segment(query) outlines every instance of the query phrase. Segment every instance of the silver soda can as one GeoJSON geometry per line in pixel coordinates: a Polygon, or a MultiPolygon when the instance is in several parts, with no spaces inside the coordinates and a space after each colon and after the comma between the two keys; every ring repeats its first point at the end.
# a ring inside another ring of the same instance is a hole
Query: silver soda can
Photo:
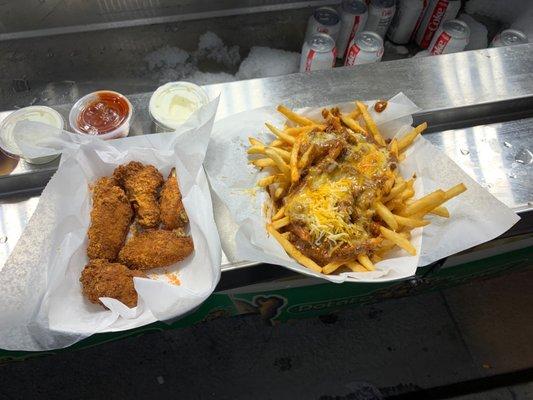
{"type": "Polygon", "coordinates": [[[329,35],[322,33],[316,33],[303,43],[300,65],[300,72],[305,72],[329,69],[333,68],[336,57],[336,51],[335,42],[329,35]]]}
{"type": "Polygon", "coordinates": [[[512,29],[508,29],[501,32],[494,37],[489,47],[501,47],[529,43],[527,35],[523,32],[518,30],[512,29]]]}
{"type": "Polygon", "coordinates": [[[368,8],[366,4],[363,0],[343,0],[341,6],[341,11],[340,15],[341,19],[341,25],[337,45],[338,52],[337,57],[342,58],[344,57],[351,41],[356,35],[364,29],[368,16],[368,8]]]}
{"type": "Polygon", "coordinates": [[[424,16],[416,33],[416,42],[422,49],[427,49],[435,33],[443,22],[454,19],[456,17],[461,6],[461,0],[430,0],[429,4],[424,13],[424,16]]]}
{"type": "Polygon", "coordinates": [[[368,31],[376,32],[379,36],[384,37],[392,21],[396,9],[395,0],[371,0],[369,5],[368,14],[369,14],[367,22],[364,29],[368,31]]]}
{"type": "Polygon", "coordinates": [[[428,48],[429,53],[432,55],[446,54],[450,53],[459,52],[465,49],[469,41],[470,33],[470,29],[466,23],[460,20],[450,20],[443,23],[433,38],[428,48]]]}
{"type": "Polygon", "coordinates": [[[313,14],[309,17],[305,38],[308,39],[315,33],[325,33],[332,37],[336,41],[339,33],[340,27],[340,17],[336,10],[330,7],[321,7],[314,10],[313,14]]]}
{"type": "Polygon", "coordinates": [[[376,32],[363,31],[353,38],[352,42],[351,42],[347,52],[344,65],[349,66],[379,62],[383,55],[384,49],[383,40],[376,32]]]}
{"type": "Polygon", "coordinates": [[[428,0],[399,0],[396,11],[386,36],[393,42],[399,44],[405,44],[409,42],[412,35],[416,28],[417,23],[420,19],[428,0]]]}

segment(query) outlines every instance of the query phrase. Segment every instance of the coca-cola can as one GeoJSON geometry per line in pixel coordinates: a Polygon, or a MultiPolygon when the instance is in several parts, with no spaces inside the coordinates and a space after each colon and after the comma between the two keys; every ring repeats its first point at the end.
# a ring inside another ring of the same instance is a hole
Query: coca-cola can
{"type": "Polygon", "coordinates": [[[303,43],[300,65],[300,72],[306,72],[333,68],[336,58],[336,52],[335,41],[329,35],[322,33],[316,33],[303,43]]]}
{"type": "Polygon", "coordinates": [[[351,41],[358,33],[364,29],[368,16],[368,8],[366,4],[363,0],[343,0],[341,6],[341,25],[337,45],[338,52],[337,57],[342,58],[345,56],[348,46],[351,41]]]}
{"type": "Polygon", "coordinates": [[[392,20],[391,24],[387,33],[387,37],[393,42],[397,44],[405,44],[409,42],[418,22],[423,14],[424,10],[427,5],[427,0],[399,0],[397,5],[396,12],[392,20]]]}
{"type": "Polygon", "coordinates": [[[491,43],[490,47],[501,47],[529,43],[527,35],[523,32],[518,30],[512,29],[508,29],[501,32],[494,37],[491,43]]]}
{"type": "Polygon", "coordinates": [[[310,17],[308,23],[305,37],[306,39],[310,38],[313,34],[318,33],[325,33],[332,37],[335,41],[337,40],[340,28],[340,17],[336,10],[330,7],[321,7],[316,9],[310,17]]]}
{"type": "Polygon", "coordinates": [[[395,0],[371,0],[368,9],[368,19],[364,29],[368,31],[376,32],[380,37],[384,38],[394,16],[396,8],[395,0]]]}
{"type": "Polygon", "coordinates": [[[470,33],[470,29],[464,21],[458,20],[450,20],[443,23],[433,38],[428,48],[429,53],[432,55],[446,54],[450,53],[459,52],[465,49],[469,41],[470,33]]]}
{"type": "Polygon", "coordinates": [[[416,43],[423,49],[428,48],[435,33],[443,22],[454,19],[456,17],[461,6],[461,0],[430,0],[430,1],[424,13],[424,15],[416,33],[416,43]]]}
{"type": "Polygon", "coordinates": [[[383,39],[376,32],[364,31],[354,37],[349,46],[346,56],[344,66],[351,66],[379,62],[383,55],[384,50],[383,39]]]}

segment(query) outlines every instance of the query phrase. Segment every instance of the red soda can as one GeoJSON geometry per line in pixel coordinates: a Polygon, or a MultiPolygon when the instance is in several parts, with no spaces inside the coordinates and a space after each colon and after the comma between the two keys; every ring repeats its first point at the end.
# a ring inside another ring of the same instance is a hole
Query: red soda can
{"type": "Polygon", "coordinates": [[[383,55],[384,50],[383,39],[375,32],[364,31],[356,35],[349,46],[345,60],[345,66],[351,66],[379,62],[383,55]]]}
{"type": "Polygon", "coordinates": [[[333,68],[336,58],[336,52],[335,41],[328,35],[324,33],[316,33],[303,43],[300,65],[300,72],[307,72],[311,71],[329,69],[333,68]]]}
{"type": "Polygon", "coordinates": [[[450,20],[443,23],[442,25],[434,36],[428,48],[429,53],[432,55],[446,54],[450,53],[459,52],[465,49],[469,41],[470,34],[470,30],[468,26],[465,22],[458,20],[450,20]]]}
{"type": "Polygon", "coordinates": [[[461,6],[461,0],[430,0],[430,1],[415,35],[416,42],[420,47],[424,49],[428,47],[435,33],[443,22],[450,20],[455,18],[461,6]]]}

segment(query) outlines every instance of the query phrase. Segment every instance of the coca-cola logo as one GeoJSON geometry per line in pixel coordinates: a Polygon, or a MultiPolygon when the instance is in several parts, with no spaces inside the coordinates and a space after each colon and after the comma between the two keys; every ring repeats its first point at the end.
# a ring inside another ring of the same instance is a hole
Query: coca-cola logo
{"type": "Polygon", "coordinates": [[[446,46],[450,40],[451,36],[445,32],[442,32],[437,39],[432,49],[430,49],[430,53],[434,55],[437,55],[442,54],[446,46]]]}
{"type": "Polygon", "coordinates": [[[345,65],[350,66],[350,65],[354,65],[358,52],[359,54],[360,48],[356,45],[355,44],[351,46],[346,57],[346,60],[345,65]]]}
{"type": "Polygon", "coordinates": [[[431,16],[427,27],[424,36],[421,46],[423,47],[427,47],[433,36],[435,31],[437,30],[449,4],[449,0],[439,0],[434,9],[431,16]]]}

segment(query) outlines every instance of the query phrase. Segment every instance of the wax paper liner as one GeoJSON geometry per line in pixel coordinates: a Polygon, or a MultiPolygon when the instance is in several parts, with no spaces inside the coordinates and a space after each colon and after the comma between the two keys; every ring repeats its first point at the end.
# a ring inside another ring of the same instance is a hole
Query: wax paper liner
{"type": "Polygon", "coordinates": [[[35,212],[0,274],[0,348],[11,350],[44,350],[66,347],[95,333],[129,330],[158,320],[164,321],[177,318],[195,309],[212,293],[220,277],[221,247],[214,219],[208,183],[202,167],[218,103],[218,97],[198,111],[175,133],[136,136],[118,140],[106,141],[64,132],[50,132],[48,127],[27,121],[16,126],[21,137],[32,134],[39,142],[30,148],[22,140],[19,144],[27,156],[44,155],[59,151],[63,152],[59,168],[43,192],[35,212]],[[87,239],[86,233],[90,222],[91,197],[88,185],[101,176],[111,175],[116,166],[134,160],[155,165],[165,178],[174,166],[177,172],[184,204],[190,219],[190,230],[195,246],[194,253],[184,261],[168,267],[148,271],[150,278],[134,278],[134,284],[139,296],[138,306],[130,309],[118,300],[107,298],[100,299],[110,309],[88,302],[82,294],[79,276],[88,259],[86,255],[87,239]]]}
{"type": "MultiPolygon", "coordinates": [[[[265,191],[257,187],[257,180],[264,175],[251,165],[246,150],[249,146],[248,137],[253,136],[268,142],[273,138],[264,125],[265,121],[281,127],[286,119],[273,106],[260,108],[231,116],[216,122],[206,157],[206,169],[213,189],[228,208],[232,217],[239,227],[235,237],[238,256],[244,260],[281,265],[298,272],[336,282],[384,282],[408,277],[414,274],[418,266],[423,266],[499,236],[518,221],[518,216],[474,181],[449,158],[423,138],[418,138],[408,151],[406,160],[400,163],[399,171],[404,178],[410,178],[414,172],[418,177],[415,184],[416,198],[420,197],[438,188],[447,189],[462,181],[468,188],[466,192],[446,203],[451,215],[449,219],[430,216],[431,225],[413,230],[411,241],[417,250],[417,256],[410,256],[400,248],[390,253],[388,258],[376,264],[376,271],[361,273],[354,272],[328,275],[316,273],[302,266],[289,257],[275,239],[268,235],[265,228],[266,220],[264,204],[268,197],[265,191]]],[[[412,129],[412,115],[421,109],[401,93],[389,100],[387,108],[382,113],[376,113],[372,107],[368,108],[384,137],[391,138],[397,135],[401,136],[412,129]]],[[[319,121],[321,109],[333,105],[317,105],[317,107],[296,110],[319,121]]],[[[354,102],[334,105],[345,111],[353,110],[354,102]]],[[[373,106],[376,101],[368,101],[368,105],[373,106]]]]}

